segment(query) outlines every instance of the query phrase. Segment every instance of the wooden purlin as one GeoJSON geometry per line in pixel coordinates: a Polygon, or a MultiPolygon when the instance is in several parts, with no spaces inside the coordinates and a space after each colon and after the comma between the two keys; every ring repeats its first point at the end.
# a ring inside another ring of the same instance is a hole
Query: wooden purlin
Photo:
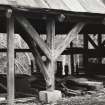
{"type": "Polygon", "coordinates": [[[13,10],[9,9],[7,11],[7,22],[8,20],[7,25],[7,44],[8,42],[7,47],[8,45],[7,50],[7,55],[8,59],[7,60],[8,64],[7,79],[7,93],[8,105],[14,105],[14,97],[15,99],[14,90],[14,17],[12,15],[12,11],[13,10]]]}

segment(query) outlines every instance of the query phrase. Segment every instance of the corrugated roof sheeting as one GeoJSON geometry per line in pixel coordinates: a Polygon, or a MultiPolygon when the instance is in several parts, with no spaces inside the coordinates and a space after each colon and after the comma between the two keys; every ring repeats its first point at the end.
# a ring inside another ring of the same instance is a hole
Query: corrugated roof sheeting
{"type": "Polygon", "coordinates": [[[79,12],[83,12],[98,13],[105,14],[105,5],[103,1],[101,0],[0,0],[0,4],[5,4],[12,5],[16,4],[15,5],[28,7],[39,8],[44,8],[57,9],[70,11],[79,12]]]}
{"type": "Polygon", "coordinates": [[[105,6],[101,0],[78,0],[82,6],[83,8],[84,6],[84,8],[87,12],[98,13],[105,13],[105,6]]]}
{"type": "Polygon", "coordinates": [[[45,0],[43,1],[47,1],[46,2],[49,6],[51,9],[59,9],[68,10],[69,12],[69,8],[64,4],[62,0],[45,0]]]}
{"type": "Polygon", "coordinates": [[[86,10],[82,7],[78,1],[79,0],[62,0],[66,5],[69,9],[69,10],[73,11],[82,12],[86,12],[86,10]]]}

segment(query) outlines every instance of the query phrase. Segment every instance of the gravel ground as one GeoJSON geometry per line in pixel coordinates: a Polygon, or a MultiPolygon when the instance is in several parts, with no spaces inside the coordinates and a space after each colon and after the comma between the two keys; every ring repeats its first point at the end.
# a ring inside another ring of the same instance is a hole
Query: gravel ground
{"type": "Polygon", "coordinates": [[[105,90],[104,92],[105,89],[99,92],[97,92],[91,95],[78,96],[72,97],[68,98],[70,97],[67,97],[59,101],[57,105],[105,105],[105,90]]]}
{"type": "MultiPolygon", "coordinates": [[[[27,99],[29,100],[22,98],[24,99],[19,99],[21,100],[17,99],[16,104],[17,105],[105,105],[105,89],[104,89],[102,90],[99,92],[100,91],[93,93],[95,94],[81,96],[69,97],[67,97],[63,98],[54,104],[42,104],[42,103],[38,101],[38,99],[34,97],[30,98],[27,99]]],[[[5,105],[7,104],[3,103],[1,104],[0,105],[5,105]]]]}

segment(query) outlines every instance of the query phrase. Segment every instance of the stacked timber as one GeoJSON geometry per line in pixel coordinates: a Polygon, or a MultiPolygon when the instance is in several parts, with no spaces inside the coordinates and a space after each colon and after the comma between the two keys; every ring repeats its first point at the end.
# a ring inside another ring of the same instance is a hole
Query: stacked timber
{"type": "Polygon", "coordinates": [[[56,85],[57,83],[56,87],[57,85],[57,89],[61,90],[65,95],[79,95],[89,93],[93,93],[93,91],[98,91],[102,89],[103,87],[104,89],[103,82],[99,82],[91,80],[91,81],[85,78],[79,78],[72,76],[67,76],[69,77],[65,77],[61,79],[56,78],[56,83],[57,81],[56,85]]]}
{"type": "MultiPolygon", "coordinates": [[[[72,76],[67,76],[65,77],[56,77],[55,80],[55,87],[57,90],[61,90],[62,92],[63,93],[67,96],[76,95],[80,95],[88,93],[94,93],[91,91],[97,91],[103,88],[103,82],[99,82],[91,80],[91,81],[86,78],[79,78],[72,76]]],[[[42,74],[37,72],[36,73],[35,72],[31,78],[30,77],[30,81],[32,88],[34,88],[38,90],[38,91],[43,90],[47,89],[46,88],[46,86],[44,78],[42,74]]]]}
{"type": "MultiPolygon", "coordinates": [[[[86,87],[87,89],[98,90],[102,89],[103,87],[103,83],[102,82],[94,81],[90,80],[92,81],[87,80],[89,79],[83,78],[74,78],[69,80],[80,86],[86,87]]],[[[68,82],[69,84],[69,81],[68,82]]]]}

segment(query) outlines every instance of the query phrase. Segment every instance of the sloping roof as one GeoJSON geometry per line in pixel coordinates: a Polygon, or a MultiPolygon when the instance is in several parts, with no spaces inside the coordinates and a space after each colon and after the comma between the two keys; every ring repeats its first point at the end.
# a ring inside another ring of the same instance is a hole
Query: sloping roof
{"type": "Polygon", "coordinates": [[[0,4],[9,5],[14,5],[26,7],[37,8],[42,8],[53,9],[57,9],[69,11],[79,12],[83,12],[98,13],[105,14],[105,4],[104,0],[0,0],[0,4]]]}

